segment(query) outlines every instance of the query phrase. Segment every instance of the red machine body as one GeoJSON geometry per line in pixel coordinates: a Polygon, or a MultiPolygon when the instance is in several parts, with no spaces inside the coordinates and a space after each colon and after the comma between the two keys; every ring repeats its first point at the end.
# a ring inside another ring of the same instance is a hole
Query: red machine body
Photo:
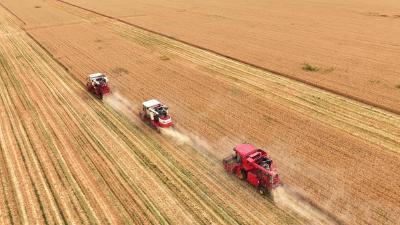
{"type": "Polygon", "coordinates": [[[160,131],[160,128],[168,128],[174,125],[168,111],[168,107],[157,100],[154,99],[143,102],[143,107],[141,113],[140,111],[140,116],[142,120],[150,125],[158,131],[160,131]]]}
{"type": "Polygon", "coordinates": [[[110,93],[110,89],[108,85],[108,78],[103,74],[100,73],[90,74],[87,83],[87,90],[98,97],[99,99],[103,99],[103,96],[108,94],[110,93]]]}
{"type": "Polygon", "coordinates": [[[235,154],[224,159],[223,162],[225,168],[228,172],[236,175],[239,179],[246,180],[252,185],[257,188],[261,194],[266,194],[271,192],[271,190],[277,187],[281,184],[280,179],[275,166],[272,160],[269,156],[268,153],[261,149],[256,149],[253,145],[249,144],[239,144],[234,148],[235,154]]]}

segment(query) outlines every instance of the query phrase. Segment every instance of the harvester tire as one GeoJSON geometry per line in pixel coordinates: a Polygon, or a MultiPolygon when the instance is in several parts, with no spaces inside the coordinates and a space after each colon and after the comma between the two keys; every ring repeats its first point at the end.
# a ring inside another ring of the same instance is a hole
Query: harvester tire
{"type": "Polygon", "coordinates": [[[242,180],[246,180],[247,179],[247,175],[246,171],[242,169],[240,172],[240,174],[239,179],[242,180]]]}
{"type": "Polygon", "coordinates": [[[264,187],[260,187],[259,189],[259,193],[262,195],[267,195],[268,193],[267,189],[264,187]]]}

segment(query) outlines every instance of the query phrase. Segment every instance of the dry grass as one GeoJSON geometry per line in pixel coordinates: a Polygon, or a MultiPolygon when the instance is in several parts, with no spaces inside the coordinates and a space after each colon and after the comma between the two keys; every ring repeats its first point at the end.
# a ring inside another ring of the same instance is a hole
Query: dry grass
{"type": "Polygon", "coordinates": [[[171,59],[167,56],[164,55],[158,58],[162,59],[160,60],[167,61],[171,59]]]}
{"type": "Polygon", "coordinates": [[[302,69],[305,71],[312,72],[316,72],[320,70],[318,67],[310,65],[311,64],[305,63],[304,62],[302,69]]]}
{"type": "Polygon", "coordinates": [[[129,70],[128,70],[125,68],[119,67],[117,67],[113,69],[112,68],[112,72],[120,75],[123,74],[129,74],[129,70]]]}

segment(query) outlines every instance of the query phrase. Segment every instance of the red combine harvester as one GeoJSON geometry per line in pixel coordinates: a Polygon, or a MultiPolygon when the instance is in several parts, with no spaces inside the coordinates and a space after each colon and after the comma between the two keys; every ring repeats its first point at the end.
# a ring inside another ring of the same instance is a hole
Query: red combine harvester
{"type": "Polygon", "coordinates": [[[234,148],[235,154],[222,160],[226,171],[227,171],[236,175],[239,179],[243,180],[247,180],[249,183],[258,188],[260,194],[270,194],[272,190],[280,185],[280,179],[272,160],[269,156],[268,153],[261,149],[256,149],[253,145],[249,144],[239,144],[234,148]]]}
{"type": "Polygon", "coordinates": [[[87,90],[98,97],[99,99],[103,99],[103,96],[108,94],[110,93],[110,89],[108,85],[108,78],[103,74],[100,73],[90,74],[87,83],[87,90]]]}
{"type": "Polygon", "coordinates": [[[170,116],[168,112],[168,107],[165,105],[159,102],[158,100],[153,99],[143,102],[143,107],[141,113],[140,111],[140,116],[142,120],[149,124],[159,132],[160,132],[160,128],[167,128],[173,126],[173,123],[170,116]]]}

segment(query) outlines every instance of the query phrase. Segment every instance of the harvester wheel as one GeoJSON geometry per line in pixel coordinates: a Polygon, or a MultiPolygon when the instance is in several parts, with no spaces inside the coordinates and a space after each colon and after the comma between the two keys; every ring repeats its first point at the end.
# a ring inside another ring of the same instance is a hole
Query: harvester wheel
{"type": "Polygon", "coordinates": [[[247,179],[247,175],[246,171],[242,169],[240,172],[240,174],[239,179],[242,180],[246,180],[247,179]]]}
{"type": "Polygon", "coordinates": [[[145,115],[145,113],[141,112],[140,112],[139,115],[142,121],[143,121],[147,124],[149,125],[152,124],[148,122],[150,121],[146,120],[145,115]]]}
{"type": "Polygon", "coordinates": [[[259,193],[262,195],[267,195],[268,192],[266,188],[264,187],[260,187],[259,189],[259,193]]]}

